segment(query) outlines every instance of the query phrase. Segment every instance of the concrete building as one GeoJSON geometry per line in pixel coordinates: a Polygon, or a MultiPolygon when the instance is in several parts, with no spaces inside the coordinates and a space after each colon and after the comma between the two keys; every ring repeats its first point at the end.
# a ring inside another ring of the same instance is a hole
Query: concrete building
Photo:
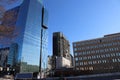
{"type": "Polygon", "coordinates": [[[55,75],[54,74],[58,69],[61,70],[73,67],[73,58],[71,54],[70,53],[70,46],[69,42],[65,37],[62,32],[54,32],[53,35],[53,55],[52,56],[48,56],[48,62],[49,76],[55,75]]]}
{"type": "Polygon", "coordinates": [[[53,56],[57,56],[61,57],[61,56],[70,60],[70,46],[69,42],[65,37],[63,34],[64,33],[58,32],[54,32],[53,35],[53,56]]]}
{"type": "Polygon", "coordinates": [[[69,68],[71,67],[71,61],[63,57],[56,57],[56,69],[69,68]]]}
{"type": "Polygon", "coordinates": [[[51,68],[55,69],[58,68],[58,64],[60,69],[60,67],[66,67],[63,65],[65,64],[66,66],[67,64],[66,69],[68,65],[69,67],[72,66],[73,66],[73,60],[72,62],[73,58],[72,55],[70,53],[70,46],[69,42],[66,38],[62,32],[54,32],[53,35],[53,53],[52,58],[53,62],[52,60],[53,67],[51,68]],[[68,63],[65,62],[68,61],[68,63]]]}
{"type": "Polygon", "coordinates": [[[48,56],[48,66],[47,64],[48,71],[52,69],[53,66],[52,61],[52,56],[48,56]]]}
{"type": "Polygon", "coordinates": [[[73,47],[75,62],[75,66],[76,70],[79,70],[89,74],[105,73],[109,73],[120,72],[120,33],[115,33],[117,34],[112,34],[106,35],[103,37],[95,39],[81,41],[73,42],[73,47]]]}
{"type": "Polygon", "coordinates": [[[2,68],[7,66],[7,62],[8,56],[10,50],[9,47],[5,47],[7,48],[1,48],[0,51],[0,67],[2,67],[2,68]]]}

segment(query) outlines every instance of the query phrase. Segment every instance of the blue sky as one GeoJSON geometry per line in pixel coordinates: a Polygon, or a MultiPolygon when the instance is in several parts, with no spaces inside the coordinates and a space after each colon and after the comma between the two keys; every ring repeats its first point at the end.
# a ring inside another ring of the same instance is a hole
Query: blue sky
{"type": "MultiPolygon", "coordinates": [[[[103,35],[108,34],[120,32],[120,0],[43,0],[43,3],[45,7],[48,11],[49,15],[48,21],[48,25],[49,29],[48,28],[49,36],[48,42],[49,41],[48,49],[49,49],[48,53],[52,55],[52,33],[55,32],[59,31],[63,32],[63,33],[70,42],[71,50],[71,54],[73,53],[72,48],[72,42],[79,41],[96,38],[101,37],[103,37],[103,35]]],[[[17,1],[16,3],[12,3],[12,5],[7,5],[9,6],[16,5],[20,3],[18,2],[22,0],[15,1],[17,1]]],[[[4,0],[0,0],[1,1],[5,1],[4,0]]],[[[6,4],[6,2],[3,3],[6,4]]],[[[1,5],[1,2],[0,3],[1,5]]]]}
{"type": "Polygon", "coordinates": [[[52,33],[55,32],[59,31],[63,32],[66,37],[70,42],[71,50],[71,54],[73,53],[72,46],[72,42],[79,41],[96,38],[101,37],[103,37],[103,35],[108,34],[120,32],[120,0],[43,0],[43,3],[47,10],[48,10],[49,14],[49,20],[48,24],[49,30],[49,53],[52,54],[52,33]]]}

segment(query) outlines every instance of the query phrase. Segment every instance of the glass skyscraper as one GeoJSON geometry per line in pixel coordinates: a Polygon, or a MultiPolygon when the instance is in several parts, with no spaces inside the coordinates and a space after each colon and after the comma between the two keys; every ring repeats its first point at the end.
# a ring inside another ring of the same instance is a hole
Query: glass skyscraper
{"type": "Polygon", "coordinates": [[[47,53],[47,13],[45,9],[43,7],[41,3],[41,0],[24,0],[20,5],[8,11],[14,10],[13,11],[11,14],[15,14],[18,16],[12,15],[12,17],[18,18],[15,21],[11,19],[11,20],[15,22],[12,24],[16,27],[14,29],[14,33],[13,33],[15,38],[11,40],[10,52],[8,58],[8,64],[9,64],[15,68],[17,72],[38,72],[40,67],[40,52],[42,52],[41,62],[42,68],[44,67],[46,62],[45,58],[47,53]],[[16,58],[13,57],[15,56],[16,58]]]}

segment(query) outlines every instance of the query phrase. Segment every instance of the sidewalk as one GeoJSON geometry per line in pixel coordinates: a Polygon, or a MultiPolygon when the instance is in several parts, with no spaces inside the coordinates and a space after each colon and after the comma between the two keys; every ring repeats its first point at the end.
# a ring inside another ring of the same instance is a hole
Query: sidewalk
{"type": "Polygon", "coordinates": [[[0,78],[0,80],[14,80],[14,77],[11,75],[5,75],[5,76],[0,78]]]}
{"type": "Polygon", "coordinates": [[[0,78],[0,80],[13,80],[15,79],[10,79],[0,78]]]}

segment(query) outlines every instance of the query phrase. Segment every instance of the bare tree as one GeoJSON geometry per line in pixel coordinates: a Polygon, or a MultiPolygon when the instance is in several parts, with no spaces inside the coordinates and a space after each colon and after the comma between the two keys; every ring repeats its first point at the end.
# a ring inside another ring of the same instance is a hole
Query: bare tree
{"type": "Polygon", "coordinates": [[[13,3],[19,0],[0,0],[1,3],[13,3]]]}
{"type": "Polygon", "coordinates": [[[5,11],[4,7],[0,5],[0,24],[1,24],[3,17],[5,11]]]}
{"type": "Polygon", "coordinates": [[[7,0],[7,3],[10,4],[14,3],[15,2],[19,0],[7,0]]]}
{"type": "Polygon", "coordinates": [[[13,11],[5,12],[5,10],[3,6],[0,6],[0,44],[4,45],[9,44],[10,44],[13,39],[17,36],[19,31],[14,31],[17,30],[15,26],[15,21],[16,23],[17,18],[17,14],[15,17],[15,12],[13,11]],[[14,24],[10,24],[13,23],[14,23],[14,24]]]}

